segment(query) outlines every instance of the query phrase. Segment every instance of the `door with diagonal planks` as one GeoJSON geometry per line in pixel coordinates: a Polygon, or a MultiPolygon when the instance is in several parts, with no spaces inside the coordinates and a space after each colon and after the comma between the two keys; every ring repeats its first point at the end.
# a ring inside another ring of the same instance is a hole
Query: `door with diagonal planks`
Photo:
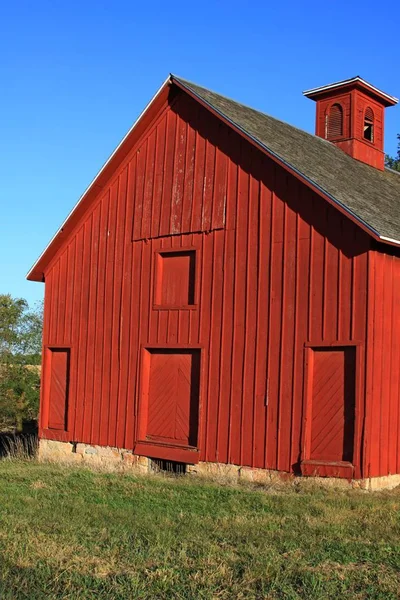
{"type": "Polygon", "coordinates": [[[68,393],[69,381],[69,349],[58,348],[48,349],[46,356],[49,364],[50,374],[50,385],[47,402],[48,402],[48,429],[66,430],[67,426],[68,393]]]}
{"type": "Polygon", "coordinates": [[[146,363],[143,375],[143,388],[142,393],[144,397],[141,405],[139,418],[142,425],[140,438],[145,441],[160,444],[187,447],[195,447],[197,443],[198,428],[200,355],[199,350],[185,349],[151,349],[146,351],[146,363]]]}
{"type": "Polygon", "coordinates": [[[355,347],[339,348],[318,348],[313,350],[311,400],[311,411],[309,454],[308,458],[315,461],[338,462],[343,461],[352,462],[353,458],[355,406],[355,347]]]}

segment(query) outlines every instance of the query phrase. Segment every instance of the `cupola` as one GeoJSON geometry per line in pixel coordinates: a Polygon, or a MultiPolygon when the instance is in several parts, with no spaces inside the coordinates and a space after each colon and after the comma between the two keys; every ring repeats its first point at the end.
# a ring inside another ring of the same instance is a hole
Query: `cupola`
{"type": "Polygon", "coordinates": [[[302,92],[307,97],[316,101],[316,135],[330,141],[352,157],[380,170],[384,170],[385,155],[384,150],[384,108],[397,105],[398,99],[380,90],[358,76],[353,78],[302,92]]]}

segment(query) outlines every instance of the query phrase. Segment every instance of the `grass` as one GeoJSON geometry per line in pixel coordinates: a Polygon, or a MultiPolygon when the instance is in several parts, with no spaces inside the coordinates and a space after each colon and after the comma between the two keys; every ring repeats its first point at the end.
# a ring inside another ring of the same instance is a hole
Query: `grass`
{"type": "Polygon", "coordinates": [[[135,477],[122,474],[108,474],[27,461],[5,460],[0,462],[0,599],[124,599],[308,599],[394,599],[400,597],[400,491],[370,494],[359,491],[330,491],[286,485],[274,490],[245,485],[220,485],[186,477],[141,476],[135,477]]]}

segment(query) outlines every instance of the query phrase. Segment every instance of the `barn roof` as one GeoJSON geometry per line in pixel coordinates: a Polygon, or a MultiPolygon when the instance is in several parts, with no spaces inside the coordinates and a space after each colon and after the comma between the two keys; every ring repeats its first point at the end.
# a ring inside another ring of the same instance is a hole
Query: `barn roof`
{"type": "Polygon", "coordinates": [[[400,174],[389,169],[382,171],[358,161],[352,158],[329,141],[308,133],[277,119],[180,78],[174,77],[175,80],[250,136],[264,148],[314,184],[321,190],[363,222],[381,239],[400,243],[400,174]]]}
{"type": "Polygon", "coordinates": [[[66,219],[27,274],[29,280],[44,281],[44,270],[97,194],[133,146],[136,137],[141,135],[145,118],[162,98],[170,84],[174,83],[204,104],[270,155],[304,180],[357,221],[377,239],[400,245],[400,174],[390,170],[380,171],[350,157],[331,143],[277,119],[178,77],[170,75],[141,114],[118,146],[82,195],[66,219]]]}

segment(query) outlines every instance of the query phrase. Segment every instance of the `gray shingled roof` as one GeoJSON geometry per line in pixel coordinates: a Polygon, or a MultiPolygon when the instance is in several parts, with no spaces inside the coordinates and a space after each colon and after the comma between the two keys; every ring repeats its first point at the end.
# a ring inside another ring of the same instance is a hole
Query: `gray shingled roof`
{"type": "Polygon", "coordinates": [[[213,108],[232,122],[267,149],[308,179],[374,230],[377,235],[395,240],[400,240],[400,174],[387,169],[382,172],[350,157],[331,143],[272,117],[177,77],[172,77],[206,102],[213,108]]]}

